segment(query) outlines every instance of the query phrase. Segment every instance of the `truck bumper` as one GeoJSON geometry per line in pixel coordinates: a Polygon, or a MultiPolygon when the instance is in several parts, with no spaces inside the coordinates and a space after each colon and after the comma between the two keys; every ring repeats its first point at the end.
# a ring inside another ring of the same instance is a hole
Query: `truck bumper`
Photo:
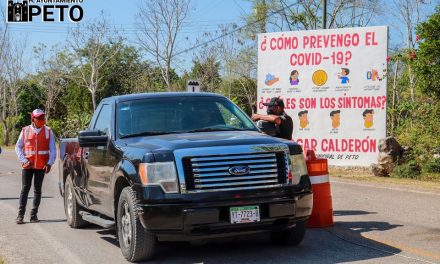
{"type": "Polygon", "coordinates": [[[295,226],[298,221],[307,219],[311,212],[313,200],[311,192],[303,192],[292,196],[274,197],[270,198],[266,197],[258,199],[237,199],[226,201],[191,203],[183,203],[148,205],[149,204],[139,205],[143,208],[143,212],[140,216],[141,222],[145,229],[150,232],[156,234],[159,240],[173,241],[202,239],[220,237],[242,235],[249,233],[254,233],[267,231],[284,230],[295,226]],[[248,205],[258,205],[260,209],[260,222],[236,224],[230,224],[230,207],[248,205]]]}

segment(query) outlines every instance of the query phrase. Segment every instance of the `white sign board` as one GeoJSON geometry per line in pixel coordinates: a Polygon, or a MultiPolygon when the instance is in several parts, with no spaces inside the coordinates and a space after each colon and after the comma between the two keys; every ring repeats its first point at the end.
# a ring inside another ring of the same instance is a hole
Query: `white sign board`
{"type": "Polygon", "coordinates": [[[284,32],[258,34],[258,113],[266,114],[266,107],[262,104],[269,101],[271,97],[280,96],[284,99],[286,113],[292,117],[294,123],[293,140],[302,145],[304,150],[312,149],[320,156],[328,159],[330,165],[356,166],[368,166],[377,160],[379,139],[385,137],[386,133],[387,49],[388,27],[350,28],[308,31],[284,32]]]}
{"type": "Polygon", "coordinates": [[[187,83],[187,91],[190,92],[200,92],[200,85],[198,81],[194,80],[189,80],[187,83]]]}

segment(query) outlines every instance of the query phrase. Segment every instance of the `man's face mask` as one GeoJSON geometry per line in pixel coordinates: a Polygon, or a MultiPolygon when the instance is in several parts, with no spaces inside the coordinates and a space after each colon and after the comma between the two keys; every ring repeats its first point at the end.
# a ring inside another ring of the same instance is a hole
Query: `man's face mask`
{"type": "Polygon", "coordinates": [[[37,128],[39,128],[45,125],[46,122],[44,118],[42,119],[34,119],[34,123],[37,128]]]}

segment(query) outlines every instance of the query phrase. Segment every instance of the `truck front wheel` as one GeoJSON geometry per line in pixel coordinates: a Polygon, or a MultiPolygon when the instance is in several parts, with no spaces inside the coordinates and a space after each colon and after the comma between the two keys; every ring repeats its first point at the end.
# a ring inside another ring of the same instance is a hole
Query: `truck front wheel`
{"type": "Polygon", "coordinates": [[[271,233],[271,240],[274,244],[288,246],[294,246],[299,245],[302,241],[305,235],[306,229],[306,221],[304,220],[299,222],[298,222],[295,227],[282,231],[275,231],[271,233]]]}
{"type": "Polygon", "coordinates": [[[156,237],[152,234],[145,230],[141,224],[138,213],[140,209],[138,207],[136,201],[135,194],[131,188],[132,187],[127,187],[122,190],[119,200],[117,211],[117,227],[119,244],[123,255],[129,261],[134,262],[151,259],[155,251],[156,241],[156,237]]]}

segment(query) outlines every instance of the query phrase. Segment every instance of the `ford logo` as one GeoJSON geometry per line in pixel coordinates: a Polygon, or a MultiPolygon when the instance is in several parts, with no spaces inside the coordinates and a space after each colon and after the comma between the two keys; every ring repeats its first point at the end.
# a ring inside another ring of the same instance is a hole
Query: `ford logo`
{"type": "Polygon", "coordinates": [[[250,168],[247,166],[233,166],[235,167],[230,167],[229,170],[228,170],[231,175],[239,176],[241,175],[245,175],[250,173],[250,168]]]}

